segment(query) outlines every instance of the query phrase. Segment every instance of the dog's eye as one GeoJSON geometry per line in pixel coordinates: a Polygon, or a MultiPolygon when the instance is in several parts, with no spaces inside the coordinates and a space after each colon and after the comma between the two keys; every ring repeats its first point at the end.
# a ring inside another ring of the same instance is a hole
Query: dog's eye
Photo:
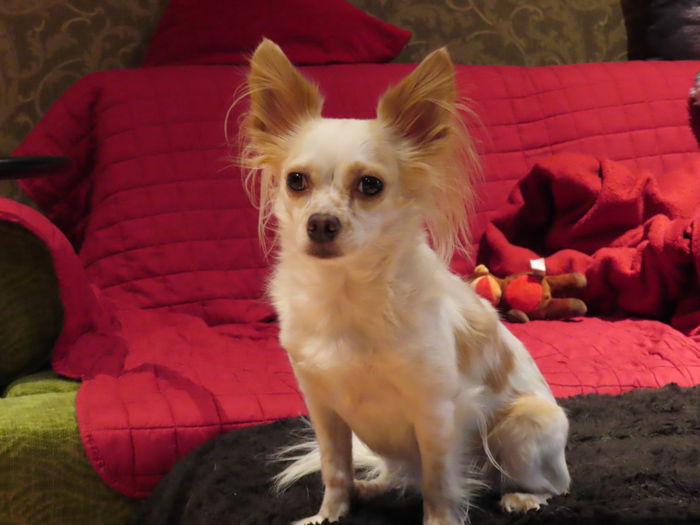
{"type": "Polygon", "coordinates": [[[364,176],[360,178],[358,186],[358,191],[366,196],[374,196],[380,193],[383,189],[383,182],[379,179],[375,177],[371,176],[364,176]]]}
{"type": "Polygon", "coordinates": [[[307,178],[305,174],[298,172],[292,172],[287,175],[287,185],[289,189],[295,192],[301,192],[306,190],[308,186],[307,182],[307,178]]]}

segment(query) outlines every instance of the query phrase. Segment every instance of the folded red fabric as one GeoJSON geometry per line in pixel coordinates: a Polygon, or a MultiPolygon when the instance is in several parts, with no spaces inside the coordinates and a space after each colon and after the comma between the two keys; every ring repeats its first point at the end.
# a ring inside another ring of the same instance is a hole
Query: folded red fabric
{"type": "Polygon", "coordinates": [[[694,240],[700,199],[700,162],[694,161],[676,170],[660,174],[628,168],[617,162],[576,154],[558,154],[538,163],[518,185],[506,205],[488,226],[481,242],[478,259],[499,276],[528,270],[530,259],[545,257],[548,271],[553,274],[577,271],[586,274],[589,283],[583,297],[592,314],[638,316],[670,321],[676,313],[683,315],[675,320],[688,333],[696,328],[688,325],[687,315],[694,313],[687,300],[697,291],[699,254],[694,240]]]}

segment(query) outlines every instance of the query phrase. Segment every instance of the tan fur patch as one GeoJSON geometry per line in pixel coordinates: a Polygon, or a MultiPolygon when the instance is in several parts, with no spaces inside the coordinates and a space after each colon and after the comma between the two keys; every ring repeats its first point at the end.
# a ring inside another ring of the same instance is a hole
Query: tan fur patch
{"type": "Polygon", "coordinates": [[[474,361],[480,357],[479,349],[475,348],[471,344],[467,333],[459,332],[456,335],[457,362],[459,371],[463,374],[467,373],[472,368],[474,361]]]}
{"type": "Polygon", "coordinates": [[[501,413],[499,420],[495,422],[497,425],[504,423],[511,427],[515,425],[523,426],[522,432],[528,431],[524,426],[528,425],[540,428],[547,428],[553,420],[560,416],[562,409],[555,403],[540,396],[532,394],[518,396],[507,409],[501,413]]]}
{"type": "Polygon", "coordinates": [[[456,332],[457,362],[460,373],[467,374],[478,363],[486,362],[490,363],[485,372],[484,379],[486,385],[494,392],[499,393],[505,388],[510,374],[514,367],[514,356],[508,347],[497,338],[498,319],[496,314],[485,310],[482,314],[471,319],[467,319],[469,329],[456,332]],[[490,346],[495,354],[487,357],[484,352],[490,346]]]}
{"type": "Polygon", "coordinates": [[[498,344],[497,346],[499,355],[498,364],[490,368],[487,372],[484,379],[487,386],[494,392],[498,393],[502,391],[508,382],[508,378],[514,367],[514,358],[512,353],[505,344],[498,344]]]}

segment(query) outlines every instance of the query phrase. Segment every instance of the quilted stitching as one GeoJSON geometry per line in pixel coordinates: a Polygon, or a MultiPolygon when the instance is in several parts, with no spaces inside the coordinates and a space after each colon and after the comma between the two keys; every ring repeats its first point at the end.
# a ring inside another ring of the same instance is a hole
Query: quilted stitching
{"type": "Polygon", "coordinates": [[[568,151],[593,154],[621,161],[631,167],[660,171],[667,171],[676,168],[697,154],[697,141],[688,122],[688,87],[698,67],[697,63],[632,62],[623,64],[572,65],[534,68],[512,67],[471,66],[460,75],[465,91],[473,98],[483,126],[473,126],[474,133],[481,138],[481,151],[485,166],[485,182],[480,193],[489,195],[481,201],[475,226],[477,239],[496,209],[503,203],[511,187],[543,156],[568,151]]]}
{"type": "MultiPolygon", "coordinates": [[[[89,456],[102,477],[113,487],[132,496],[145,496],[164,473],[188,450],[216,434],[244,425],[302,413],[304,408],[284,352],[277,345],[274,324],[267,323],[273,312],[261,298],[268,267],[258,248],[255,212],[248,204],[225,141],[223,120],[235,89],[245,76],[243,68],[213,67],[175,67],[96,73],[79,82],[50,110],[16,154],[69,154],[74,160],[74,169],[64,176],[25,181],[23,185],[78,249],[81,263],[73,262],[102,297],[102,307],[115,317],[83,322],[84,337],[74,339],[53,365],[64,374],[85,378],[77,400],[81,434],[89,456]]],[[[667,171],[696,156],[697,143],[688,122],[687,90],[699,64],[650,62],[547,67],[461,66],[457,69],[462,92],[472,99],[481,121],[470,123],[484,163],[484,180],[478,185],[479,201],[474,230],[477,237],[516,183],[540,157],[567,150],[613,158],[633,167],[667,171]]],[[[700,383],[700,357],[696,343],[666,325],[653,321],[586,319],[578,323],[532,323],[512,328],[528,345],[558,396],[597,391],[612,393],[674,381],[680,384],[700,383]]],[[[372,118],[379,93],[410,70],[406,64],[306,67],[326,95],[326,116],[372,118]]],[[[238,113],[232,113],[229,128],[234,136],[238,113]]],[[[467,272],[470,263],[457,260],[454,267],[467,272]]]]}
{"type": "Polygon", "coordinates": [[[700,383],[700,349],[696,343],[679,332],[662,323],[646,320],[606,320],[595,318],[586,318],[579,321],[537,321],[521,325],[511,325],[511,329],[526,345],[533,355],[556,396],[562,397],[591,392],[614,394],[638,388],[657,388],[674,381],[685,386],[700,383]]]}
{"type": "Polygon", "coordinates": [[[102,376],[86,382],[80,392],[82,407],[79,416],[81,433],[92,445],[91,456],[103,477],[111,486],[133,495],[146,495],[159,477],[192,448],[219,433],[243,426],[303,413],[304,407],[284,352],[277,346],[275,329],[265,329],[253,339],[244,327],[240,330],[230,327],[222,333],[211,329],[194,317],[130,310],[121,312],[122,336],[130,341],[131,349],[124,363],[124,370],[117,376],[102,376]]]}
{"type": "Polygon", "coordinates": [[[272,317],[272,310],[260,302],[267,266],[257,243],[256,214],[243,193],[238,171],[231,168],[222,119],[230,102],[233,85],[231,70],[223,70],[226,80],[209,82],[196,74],[201,68],[192,68],[193,75],[182,78],[178,70],[164,69],[136,75],[128,82],[112,82],[106,77],[95,111],[101,116],[95,130],[96,165],[92,174],[91,208],[80,253],[89,277],[110,298],[144,308],[190,313],[204,319],[211,325],[235,322],[261,321],[272,317]]]}

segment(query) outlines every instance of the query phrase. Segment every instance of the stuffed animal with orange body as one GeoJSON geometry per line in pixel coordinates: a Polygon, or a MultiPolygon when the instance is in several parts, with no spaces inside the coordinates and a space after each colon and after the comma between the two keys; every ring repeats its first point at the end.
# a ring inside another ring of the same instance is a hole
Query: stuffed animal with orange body
{"type": "Polygon", "coordinates": [[[587,311],[586,304],[580,299],[565,296],[585,287],[587,283],[584,275],[579,272],[550,276],[534,272],[517,273],[501,279],[491,274],[486,266],[478,265],[468,280],[478,294],[489,301],[504,314],[505,319],[514,322],[526,322],[530,320],[561,319],[585,315],[587,311]]]}

